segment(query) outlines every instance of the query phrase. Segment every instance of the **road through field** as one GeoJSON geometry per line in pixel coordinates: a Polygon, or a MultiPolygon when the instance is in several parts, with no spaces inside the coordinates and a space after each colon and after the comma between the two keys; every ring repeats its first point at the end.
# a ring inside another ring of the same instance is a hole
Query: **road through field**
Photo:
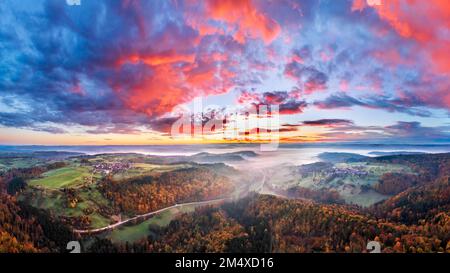
{"type": "MultiPolygon", "coordinates": [[[[150,212],[127,219],[101,228],[81,230],[75,229],[72,231],[77,234],[84,234],[97,233],[113,229],[123,225],[132,221],[148,218],[149,217],[163,212],[175,208],[179,208],[184,206],[197,205],[205,205],[222,202],[226,200],[239,199],[243,197],[241,193],[234,197],[229,197],[223,198],[204,201],[184,203],[178,204],[150,212]]],[[[262,172],[263,178],[262,176],[260,190],[264,187],[266,178],[265,174],[262,172]]],[[[245,191],[244,196],[249,192],[245,191]]]]}
{"type": "Polygon", "coordinates": [[[101,228],[84,230],[74,229],[73,232],[77,234],[82,234],[97,233],[109,230],[111,230],[127,223],[133,221],[141,219],[144,219],[150,216],[155,215],[174,208],[179,208],[184,206],[195,205],[206,205],[216,203],[218,203],[232,198],[230,197],[226,198],[224,198],[209,200],[205,201],[193,202],[178,204],[164,208],[144,214],[133,217],[101,228]]]}

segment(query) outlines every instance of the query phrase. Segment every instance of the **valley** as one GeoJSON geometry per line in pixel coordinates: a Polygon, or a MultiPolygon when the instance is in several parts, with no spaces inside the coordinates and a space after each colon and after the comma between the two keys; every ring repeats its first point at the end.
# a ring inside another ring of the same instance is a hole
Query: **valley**
{"type": "MultiPolygon", "coordinates": [[[[123,154],[71,155],[51,157],[49,152],[44,158],[36,158],[31,154],[20,157],[32,157],[35,163],[27,168],[10,166],[2,172],[2,185],[9,200],[33,215],[38,214],[63,230],[65,235],[80,240],[87,251],[110,251],[129,252],[204,251],[208,252],[237,251],[325,252],[329,251],[346,252],[364,251],[362,238],[375,239],[390,230],[400,228],[397,240],[404,241],[411,232],[413,237],[429,235],[417,230],[432,219],[442,223],[432,229],[447,229],[448,210],[443,209],[449,205],[448,184],[450,154],[405,154],[370,157],[347,153],[323,153],[318,156],[320,161],[304,165],[281,164],[268,168],[248,168],[244,171],[246,162],[260,160],[260,155],[253,152],[219,154],[204,153],[187,156],[159,156],[130,153],[123,154]],[[345,243],[355,235],[333,235],[335,231],[316,227],[322,236],[331,235],[323,241],[311,233],[298,233],[297,229],[309,229],[329,213],[333,215],[331,219],[340,219],[337,225],[346,223],[354,231],[358,230],[354,223],[363,223],[370,232],[358,235],[357,245],[345,243]],[[432,205],[413,221],[411,217],[417,213],[417,202],[412,203],[407,215],[397,216],[406,206],[394,207],[405,194],[412,194],[419,190],[430,193],[431,200],[441,200],[439,206],[432,205]],[[304,220],[292,226],[293,231],[282,231],[290,226],[282,221],[297,221],[298,217],[304,220]],[[174,237],[177,233],[190,239],[183,243],[174,237]],[[277,211],[280,206],[293,207],[294,211],[277,211]],[[336,236],[342,236],[343,242],[333,241],[336,236]],[[269,231],[268,235],[260,234],[260,228],[269,231]],[[301,213],[318,215],[310,219],[301,213]],[[256,211],[246,212],[252,206],[257,206],[256,211]],[[263,221],[262,227],[254,226],[258,221],[263,221]],[[382,226],[370,228],[381,220],[382,226]],[[188,228],[194,234],[183,234],[188,228]],[[436,193],[434,186],[442,189],[436,193]],[[269,238],[273,242],[266,245],[269,238]]],[[[421,246],[420,251],[445,251],[448,240],[448,233],[433,234],[434,240],[440,240],[439,246],[421,246]]],[[[57,245],[40,242],[33,243],[35,250],[58,250],[57,245]]],[[[417,247],[410,241],[405,251],[417,251],[417,247]]],[[[392,251],[391,239],[380,239],[392,251]]],[[[2,162],[15,162],[9,154],[2,162]]]]}

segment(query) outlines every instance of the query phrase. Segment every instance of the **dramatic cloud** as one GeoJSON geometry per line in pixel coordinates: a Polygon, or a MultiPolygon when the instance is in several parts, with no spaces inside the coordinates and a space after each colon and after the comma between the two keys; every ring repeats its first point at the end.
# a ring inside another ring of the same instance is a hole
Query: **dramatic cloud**
{"type": "Polygon", "coordinates": [[[389,23],[399,35],[407,39],[411,39],[418,42],[418,47],[426,50],[432,62],[434,69],[442,73],[450,73],[450,61],[448,58],[448,52],[450,52],[449,34],[450,28],[450,3],[445,0],[417,1],[399,0],[380,1],[381,5],[373,5],[369,6],[366,1],[355,0],[353,4],[353,10],[363,11],[366,7],[375,9],[381,19],[389,23]],[[423,22],[426,17],[427,23],[423,22]]]}
{"type": "Polygon", "coordinates": [[[228,28],[233,29],[233,36],[239,43],[244,43],[247,38],[262,38],[265,43],[271,43],[277,36],[281,29],[277,22],[259,10],[253,3],[253,1],[247,0],[233,1],[235,0],[208,0],[206,3],[206,17],[215,20],[225,22],[228,26],[228,28]]]}
{"type": "MultiPolygon", "coordinates": [[[[367,125],[379,126],[377,120],[370,120],[372,109],[385,111],[385,116],[393,125],[399,112],[423,123],[423,128],[437,128],[448,119],[450,111],[450,63],[448,59],[450,31],[449,17],[450,6],[446,0],[418,1],[402,0],[380,1],[381,6],[365,0],[345,1],[288,0],[266,1],[248,0],[164,1],[128,0],[106,1],[83,1],[81,6],[70,6],[63,0],[2,0],[0,11],[0,130],[19,128],[54,134],[142,134],[147,132],[167,136],[171,125],[180,114],[178,109],[189,107],[195,98],[206,97],[225,108],[237,100],[240,107],[278,104],[283,123],[305,119],[301,115],[317,114],[318,121],[307,121],[301,126],[318,127],[308,129],[321,130],[347,126],[357,134],[356,125],[347,122],[345,115],[340,121],[333,112],[323,109],[347,109],[360,115],[367,125]]],[[[280,127],[281,131],[294,134],[299,127],[280,127]]],[[[390,128],[377,133],[387,135],[390,128]]],[[[208,123],[208,118],[202,117],[202,123],[208,123]]]]}
{"type": "MultiPolygon", "coordinates": [[[[0,88],[6,93],[20,96],[20,100],[31,108],[31,113],[44,106],[48,111],[42,111],[37,115],[27,114],[33,122],[54,122],[98,126],[100,128],[87,131],[93,133],[113,131],[117,128],[119,133],[135,130],[123,130],[121,123],[144,125],[151,119],[172,111],[175,106],[190,101],[197,96],[227,92],[233,84],[233,72],[225,64],[227,57],[217,59],[214,48],[197,55],[197,48],[210,47],[212,42],[199,36],[198,31],[183,23],[183,13],[162,2],[144,1],[124,1],[113,4],[97,2],[87,2],[79,7],[68,6],[62,1],[50,0],[39,3],[43,9],[42,14],[30,14],[19,21],[11,17],[5,25],[25,31],[24,36],[2,27],[0,37],[7,40],[4,47],[0,48],[0,55],[4,57],[0,66],[5,75],[0,82],[0,88]],[[173,15],[158,19],[159,12],[173,15]],[[21,51],[15,51],[13,45],[17,45],[21,51]],[[102,11],[101,18],[94,13],[102,11]]],[[[11,3],[11,10],[2,10],[2,14],[8,12],[20,16],[24,13],[17,11],[11,3]]],[[[6,120],[1,120],[2,125],[12,126],[6,120]]],[[[21,115],[14,115],[19,119],[21,115]]]]}
{"type": "Polygon", "coordinates": [[[317,136],[323,141],[359,141],[363,140],[374,141],[386,141],[398,143],[416,143],[441,142],[446,143],[450,137],[450,132],[448,127],[430,127],[422,126],[420,122],[410,122],[400,121],[395,124],[387,126],[361,126],[349,124],[350,125],[339,127],[331,127],[328,132],[322,133],[317,136]]]}

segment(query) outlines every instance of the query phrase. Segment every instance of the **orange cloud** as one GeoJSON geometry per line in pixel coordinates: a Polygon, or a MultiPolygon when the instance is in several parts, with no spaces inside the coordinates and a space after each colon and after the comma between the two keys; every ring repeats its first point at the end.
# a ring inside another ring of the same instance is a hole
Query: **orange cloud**
{"type": "MultiPolygon", "coordinates": [[[[231,30],[234,40],[244,44],[247,38],[251,38],[255,39],[260,38],[267,44],[271,43],[279,34],[281,30],[280,25],[274,20],[270,18],[259,10],[255,6],[251,0],[208,0],[206,3],[206,17],[218,21],[226,22],[230,31],[231,30]]],[[[200,24],[197,22],[191,22],[202,34],[211,34],[220,29],[212,27],[205,22],[200,24]]]]}
{"type": "Polygon", "coordinates": [[[366,0],[354,0],[351,8],[352,11],[361,11],[365,9],[367,7],[366,0]]]}
{"type": "Polygon", "coordinates": [[[235,35],[236,40],[244,43],[245,37],[256,38],[262,38],[267,43],[272,42],[278,35],[281,29],[278,23],[257,10],[250,0],[212,0],[208,2],[209,10],[213,18],[226,21],[230,23],[236,23],[239,25],[239,29],[235,35]]]}
{"type": "Polygon", "coordinates": [[[180,62],[186,62],[190,63],[194,62],[195,58],[195,54],[177,54],[175,51],[171,50],[159,54],[143,55],[144,56],[135,55],[131,56],[128,60],[134,63],[141,61],[151,66],[165,64],[180,62]]]}

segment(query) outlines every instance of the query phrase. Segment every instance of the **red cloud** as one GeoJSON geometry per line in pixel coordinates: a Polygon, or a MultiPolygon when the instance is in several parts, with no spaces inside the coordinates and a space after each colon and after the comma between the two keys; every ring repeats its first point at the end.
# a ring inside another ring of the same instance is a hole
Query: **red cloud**
{"type": "MultiPolygon", "coordinates": [[[[130,44],[129,52],[115,56],[114,67],[115,73],[109,75],[107,81],[127,108],[155,117],[172,111],[175,106],[191,101],[195,97],[226,92],[232,88],[236,72],[232,70],[237,66],[232,58],[233,46],[245,43],[246,39],[262,39],[265,43],[269,43],[275,39],[281,30],[277,22],[268,17],[250,0],[235,1],[231,0],[220,1],[210,0],[198,8],[198,3],[186,2],[192,9],[185,14],[188,27],[181,29],[175,25],[168,25],[163,33],[153,38],[159,42],[153,48],[141,47],[140,39],[145,40],[147,35],[146,26],[136,22],[139,27],[139,36],[134,44],[130,44]],[[209,45],[213,42],[207,36],[213,34],[224,35],[229,32],[234,43],[227,43],[226,51],[215,51],[197,52],[191,49],[209,45]],[[215,24],[211,24],[212,21],[225,23],[226,29],[220,28],[215,24]]],[[[139,2],[129,0],[123,2],[123,8],[130,12],[140,13],[139,2]]]]}
{"type": "Polygon", "coordinates": [[[169,64],[150,66],[143,62],[131,65],[132,69],[127,72],[127,66],[122,67],[123,76],[117,79],[111,79],[111,85],[118,95],[127,106],[135,111],[142,112],[150,116],[154,116],[163,114],[172,111],[175,106],[191,101],[193,98],[204,95],[215,94],[226,92],[233,86],[232,81],[233,73],[230,72],[223,68],[219,69],[214,63],[190,64],[185,66],[184,69],[180,69],[175,65],[169,64]]]}
{"type": "Polygon", "coordinates": [[[366,9],[367,3],[366,5],[366,0],[354,0],[351,8],[352,11],[360,11],[364,10],[365,7],[366,9]]]}
{"type": "MultiPolygon", "coordinates": [[[[417,41],[419,46],[419,50],[427,51],[432,61],[435,72],[442,73],[446,73],[450,72],[450,60],[447,53],[450,52],[450,42],[447,35],[450,31],[450,2],[447,0],[441,0],[417,1],[411,0],[390,0],[388,1],[381,1],[379,5],[371,5],[377,12],[380,18],[388,22],[395,30],[399,35],[405,38],[417,41]]],[[[361,10],[368,6],[362,0],[354,0],[352,10],[361,10]]]]}
{"type": "Polygon", "coordinates": [[[194,62],[195,58],[195,54],[179,54],[173,50],[169,50],[161,53],[155,54],[131,55],[128,59],[120,61],[128,61],[134,63],[141,61],[147,64],[152,66],[180,62],[186,62],[190,63],[194,62]]]}
{"type": "MultiPolygon", "coordinates": [[[[205,35],[217,33],[224,34],[222,29],[208,23],[208,19],[224,22],[227,24],[227,31],[231,32],[234,39],[240,43],[244,44],[247,38],[257,39],[260,38],[267,44],[272,42],[277,37],[281,30],[280,25],[274,20],[269,17],[258,9],[251,0],[207,0],[205,6],[205,18],[201,19],[192,17],[189,18],[190,24],[199,31],[200,35],[205,35]]],[[[194,5],[199,5],[196,1],[194,5]]]]}
{"type": "Polygon", "coordinates": [[[181,76],[179,72],[171,68],[171,66],[161,66],[150,68],[142,65],[129,73],[135,75],[129,75],[129,80],[123,79],[117,79],[112,85],[114,90],[127,106],[135,111],[146,113],[147,115],[152,116],[165,113],[172,110],[178,104],[188,101],[189,97],[194,95],[186,89],[180,81],[181,76]]]}

